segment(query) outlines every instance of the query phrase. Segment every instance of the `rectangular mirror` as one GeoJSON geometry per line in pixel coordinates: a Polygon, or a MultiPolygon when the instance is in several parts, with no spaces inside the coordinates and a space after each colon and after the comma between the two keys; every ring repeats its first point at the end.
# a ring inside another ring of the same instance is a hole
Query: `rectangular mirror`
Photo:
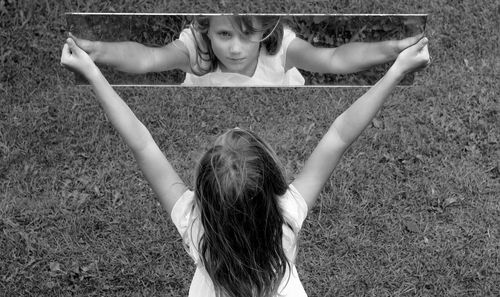
{"type": "MultiPolygon", "coordinates": [[[[191,46],[204,47],[195,43],[204,41],[203,35],[193,29],[188,29],[195,19],[197,25],[191,28],[200,28],[203,19],[209,19],[213,23],[215,19],[227,18],[234,15],[208,14],[126,14],[92,13],[67,13],[66,18],[69,32],[80,39],[109,42],[133,41],[152,48],[167,48],[169,44],[176,50],[183,50],[185,56],[179,59],[188,59],[191,68],[174,69],[135,74],[120,71],[104,63],[98,63],[101,70],[112,85],[157,85],[171,86],[188,85],[211,86],[333,86],[370,86],[380,79],[390,66],[392,61],[371,67],[359,72],[348,74],[339,74],[323,73],[298,69],[292,75],[283,58],[286,53],[268,54],[264,57],[261,51],[257,58],[249,58],[251,49],[245,44],[258,44],[258,50],[262,51],[264,43],[272,39],[278,30],[283,30],[282,45],[289,39],[292,34],[318,48],[334,48],[350,42],[373,42],[404,39],[424,32],[426,23],[427,15],[423,14],[343,15],[245,14],[237,16],[276,20],[271,22],[265,33],[246,32],[245,24],[239,32],[236,28],[238,21],[232,21],[233,28],[226,32],[212,32],[219,39],[212,57],[220,57],[211,70],[195,75],[187,72],[195,72],[199,65],[210,65],[203,62],[195,62],[197,55],[194,49],[189,52],[185,45],[187,33],[197,37],[191,46]],[[236,35],[239,35],[237,48],[231,48],[232,53],[225,44],[236,35]],[[247,54],[244,58],[235,58],[231,57],[229,61],[225,60],[225,56],[241,51],[247,54]],[[184,42],[179,45],[179,37],[184,29],[184,42]],[[277,63],[274,57],[281,57],[281,62],[277,63]],[[280,74],[276,67],[283,67],[280,74]],[[262,79],[254,79],[259,74],[262,79]],[[283,74],[284,78],[276,78],[283,74]]],[[[414,79],[414,75],[408,75],[400,85],[411,85],[414,79]]],[[[76,84],[87,84],[83,78],[76,77],[76,84]]],[[[213,36],[208,42],[215,42],[213,36]]],[[[131,57],[128,63],[135,62],[131,57]]]]}

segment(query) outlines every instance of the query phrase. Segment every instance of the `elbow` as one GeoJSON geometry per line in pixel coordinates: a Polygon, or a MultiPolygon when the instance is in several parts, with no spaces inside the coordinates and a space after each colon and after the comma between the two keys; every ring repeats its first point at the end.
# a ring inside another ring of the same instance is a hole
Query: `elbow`
{"type": "Polygon", "coordinates": [[[120,52],[121,57],[120,58],[121,63],[117,63],[116,68],[120,71],[136,74],[142,74],[147,73],[152,71],[154,66],[154,56],[149,47],[143,45],[136,42],[127,42],[128,50],[124,50],[120,52]]]}
{"type": "Polygon", "coordinates": [[[130,127],[130,131],[134,131],[133,136],[125,137],[125,142],[135,154],[140,154],[145,151],[148,147],[152,145],[156,145],[156,144],[152,136],[145,126],[136,118],[135,128],[130,127]]]}
{"type": "MultiPolygon", "coordinates": [[[[119,65],[115,68],[119,71],[134,74],[144,74],[150,72],[148,64],[143,61],[142,62],[140,57],[136,59],[132,59],[131,62],[130,62],[125,65],[119,65]]],[[[126,58],[129,59],[131,58],[126,58]]]]}

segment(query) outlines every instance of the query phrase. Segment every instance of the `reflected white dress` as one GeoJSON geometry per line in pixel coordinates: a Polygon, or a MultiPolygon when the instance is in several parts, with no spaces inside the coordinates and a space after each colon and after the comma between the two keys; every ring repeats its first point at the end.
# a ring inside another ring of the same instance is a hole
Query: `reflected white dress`
{"type": "MultiPolygon", "coordinates": [[[[186,73],[185,81],[181,85],[190,86],[300,86],[304,85],[305,80],[299,71],[294,67],[285,72],[286,54],[289,45],[292,40],[296,38],[296,34],[290,29],[285,26],[281,49],[274,55],[269,55],[264,45],[261,47],[258,59],[258,63],[255,71],[252,77],[236,73],[222,72],[219,67],[214,71],[201,76],[190,73],[186,73]]],[[[182,30],[178,40],[182,41],[188,50],[191,66],[196,69],[196,44],[194,36],[190,28],[182,30]]]]}

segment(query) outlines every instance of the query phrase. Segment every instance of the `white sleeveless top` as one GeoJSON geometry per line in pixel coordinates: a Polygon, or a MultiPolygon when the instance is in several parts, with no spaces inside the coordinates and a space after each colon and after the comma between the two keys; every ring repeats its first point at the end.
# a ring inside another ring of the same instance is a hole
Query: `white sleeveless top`
{"type": "MultiPolygon", "coordinates": [[[[191,86],[299,86],[304,85],[305,81],[298,69],[294,67],[285,72],[286,54],[289,44],[296,36],[294,32],[285,26],[281,49],[274,55],[269,55],[264,46],[261,47],[255,72],[252,77],[236,73],[222,72],[219,67],[213,72],[200,76],[188,72],[182,85],[191,86]]],[[[196,62],[196,43],[195,38],[190,28],[182,30],[178,40],[182,41],[188,50],[190,62],[193,69],[196,62]]]]}
{"type": "MultiPolygon", "coordinates": [[[[189,291],[189,297],[215,297],[215,293],[213,283],[203,265],[197,250],[198,244],[200,239],[203,234],[203,228],[199,218],[199,211],[196,206],[194,199],[194,192],[187,190],[179,199],[174,206],[171,213],[171,218],[182,238],[184,246],[189,255],[193,260],[196,266],[196,270],[189,291]]],[[[299,192],[290,184],[289,188],[285,194],[279,198],[279,202],[285,221],[292,227],[283,226],[283,248],[286,256],[289,261],[292,271],[287,271],[283,280],[279,287],[277,296],[290,297],[308,297],[299,278],[295,265],[295,261],[297,253],[297,243],[298,233],[302,226],[307,214],[307,205],[299,192]]]]}

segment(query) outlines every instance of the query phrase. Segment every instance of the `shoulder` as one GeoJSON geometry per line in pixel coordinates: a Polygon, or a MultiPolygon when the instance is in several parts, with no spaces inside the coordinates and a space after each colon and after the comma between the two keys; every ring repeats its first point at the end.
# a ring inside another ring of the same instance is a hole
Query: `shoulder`
{"type": "Polygon", "coordinates": [[[199,217],[199,212],[196,206],[194,192],[188,189],[178,200],[172,209],[171,216],[173,222],[182,238],[184,248],[195,263],[199,263],[199,255],[197,251],[197,247],[203,234],[203,229],[199,217]]]}
{"type": "Polygon", "coordinates": [[[186,27],[188,28],[183,29],[180,34],[178,39],[184,42],[185,41],[194,41],[194,36],[190,27],[186,27]]]}
{"type": "Polygon", "coordinates": [[[194,212],[194,192],[190,190],[186,190],[176,202],[174,205],[170,214],[172,221],[177,228],[180,234],[184,233],[188,226],[192,216],[194,212]]]}
{"type": "Polygon", "coordinates": [[[297,64],[296,60],[301,59],[303,57],[308,55],[310,50],[311,46],[310,44],[299,37],[295,33],[292,29],[285,27],[284,36],[283,38],[282,49],[285,57],[284,64],[285,69],[288,70],[294,67],[297,67],[298,62],[297,64]]]}
{"type": "Polygon", "coordinates": [[[206,69],[211,69],[211,59],[208,48],[208,44],[204,40],[200,32],[194,29],[190,26],[182,31],[179,36],[178,41],[183,43],[188,53],[189,59],[189,64],[190,68],[185,72],[190,73],[207,73],[206,69]]]}
{"type": "Polygon", "coordinates": [[[285,53],[286,53],[287,50],[290,43],[297,37],[295,32],[289,27],[288,26],[284,26],[283,31],[282,48],[285,53]]]}
{"type": "Polygon", "coordinates": [[[308,207],[304,199],[298,190],[291,184],[290,184],[288,189],[284,195],[279,198],[279,201],[282,211],[284,217],[287,222],[292,225],[293,229],[297,231],[301,229],[303,222],[304,222],[308,212],[308,207]]]}
{"type": "Polygon", "coordinates": [[[296,36],[296,34],[289,26],[285,25],[283,28],[283,34],[284,32],[283,36],[285,37],[286,36],[296,36]]]}
{"type": "Polygon", "coordinates": [[[182,42],[182,43],[188,52],[190,57],[196,52],[196,40],[194,35],[191,29],[189,28],[184,28],[186,29],[182,30],[179,36],[178,41],[182,42]]]}

